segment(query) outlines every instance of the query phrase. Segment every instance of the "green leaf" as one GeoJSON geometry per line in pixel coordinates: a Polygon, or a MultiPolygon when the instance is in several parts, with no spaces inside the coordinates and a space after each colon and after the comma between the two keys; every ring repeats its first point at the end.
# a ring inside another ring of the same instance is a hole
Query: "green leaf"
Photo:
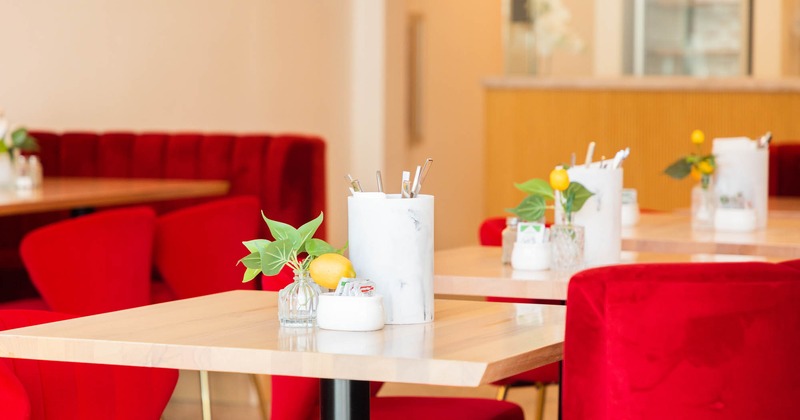
{"type": "Polygon", "coordinates": [[[543,217],[546,206],[545,199],[539,195],[530,195],[524,199],[517,207],[510,209],[505,209],[508,211],[517,215],[521,219],[527,221],[537,221],[543,217]]]}
{"type": "Polygon", "coordinates": [[[349,241],[346,241],[345,245],[341,248],[336,250],[336,253],[343,255],[346,250],[348,249],[349,245],[349,241]]]}
{"type": "Polygon", "coordinates": [[[565,192],[566,195],[572,195],[572,211],[577,213],[581,209],[588,198],[595,194],[587,189],[581,184],[577,182],[571,182],[565,192]]]}
{"type": "Polygon", "coordinates": [[[296,229],[288,224],[268,219],[262,211],[262,216],[268,226],[271,233],[276,241],[284,240],[288,240],[295,251],[299,250],[302,243],[300,239],[300,235],[296,229]]]}
{"type": "Polygon", "coordinates": [[[299,228],[297,230],[300,237],[300,248],[307,240],[311,239],[322,222],[323,220],[323,213],[321,212],[319,216],[303,225],[299,228]]]}
{"type": "Polygon", "coordinates": [[[237,264],[242,263],[245,267],[250,268],[261,268],[261,256],[259,251],[254,251],[248,255],[238,261],[237,264]]]}
{"type": "Polygon", "coordinates": [[[526,193],[533,195],[540,195],[546,198],[553,199],[554,197],[553,190],[549,183],[541,179],[532,179],[520,184],[516,183],[514,184],[516,188],[526,193]]]}
{"type": "Polygon", "coordinates": [[[254,240],[242,242],[245,247],[250,251],[253,252],[258,252],[262,246],[263,247],[264,247],[271,242],[271,241],[264,239],[256,239],[254,240]]]}
{"type": "Polygon", "coordinates": [[[260,272],[261,274],[261,269],[259,268],[247,268],[245,271],[242,282],[244,283],[253,280],[260,272]]]}
{"type": "Polygon", "coordinates": [[[305,243],[305,249],[308,254],[313,257],[328,253],[337,253],[338,251],[332,246],[323,240],[316,238],[312,238],[305,243]]]}
{"type": "Polygon", "coordinates": [[[18,128],[12,132],[11,139],[12,137],[12,144],[16,147],[26,151],[37,151],[39,148],[35,138],[29,135],[27,129],[23,128],[18,128]]]}
{"type": "Polygon", "coordinates": [[[261,266],[261,271],[267,276],[275,275],[291,260],[293,255],[296,251],[293,249],[293,245],[291,241],[286,239],[281,239],[268,244],[260,250],[261,266]]]}
{"type": "Polygon", "coordinates": [[[667,175],[675,179],[682,179],[689,175],[691,171],[691,164],[685,158],[681,158],[676,161],[666,168],[663,172],[667,175]]]}

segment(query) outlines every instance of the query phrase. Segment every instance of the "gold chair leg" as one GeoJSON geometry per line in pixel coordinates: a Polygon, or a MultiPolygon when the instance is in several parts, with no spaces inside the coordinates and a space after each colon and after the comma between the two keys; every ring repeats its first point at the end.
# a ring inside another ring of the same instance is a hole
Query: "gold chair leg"
{"type": "Polygon", "coordinates": [[[536,382],[535,386],[537,390],[537,400],[536,413],[535,420],[542,420],[543,418],[545,398],[546,398],[546,386],[544,383],[536,382]]]}
{"type": "Polygon", "coordinates": [[[503,385],[499,386],[497,391],[496,400],[501,401],[505,400],[510,386],[508,385],[503,385]]]}
{"type": "Polygon", "coordinates": [[[269,384],[270,377],[266,375],[260,375],[254,374],[250,375],[254,384],[258,396],[259,402],[259,406],[262,420],[269,420],[268,408],[268,404],[270,396],[268,394],[270,391],[269,386],[264,384],[269,384]]]}
{"type": "Polygon", "coordinates": [[[211,420],[211,408],[210,395],[209,378],[208,371],[203,370],[199,371],[200,377],[201,402],[202,410],[202,420],[211,420]]]}

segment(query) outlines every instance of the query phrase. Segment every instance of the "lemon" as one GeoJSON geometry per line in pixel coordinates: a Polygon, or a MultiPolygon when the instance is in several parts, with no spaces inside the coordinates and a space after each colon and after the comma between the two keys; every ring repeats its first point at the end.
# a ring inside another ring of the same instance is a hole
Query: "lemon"
{"type": "Polygon", "coordinates": [[[566,170],[562,168],[557,168],[552,170],[549,177],[549,181],[550,185],[554,190],[563,191],[567,189],[570,183],[570,179],[566,170]]]}
{"type": "Polygon", "coordinates": [[[339,282],[342,277],[352,278],[356,276],[352,263],[348,258],[336,253],[327,253],[319,256],[312,261],[309,265],[308,270],[311,277],[317,284],[328,289],[336,289],[339,282]]]}
{"type": "Polygon", "coordinates": [[[714,166],[709,162],[705,160],[702,160],[697,166],[697,168],[700,173],[705,175],[709,175],[713,173],[714,171],[714,166]]]}
{"type": "Polygon", "coordinates": [[[705,139],[705,137],[703,131],[696,129],[691,133],[691,140],[693,144],[699,145],[703,143],[705,139]]]}

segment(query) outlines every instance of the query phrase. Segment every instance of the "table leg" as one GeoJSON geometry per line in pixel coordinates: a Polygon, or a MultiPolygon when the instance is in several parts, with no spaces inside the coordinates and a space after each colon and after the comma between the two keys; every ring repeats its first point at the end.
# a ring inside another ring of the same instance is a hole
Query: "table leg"
{"type": "Polygon", "coordinates": [[[199,371],[200,377],[201,402],[202,410],[202,420],[211,420],[211,408],[210,395],[209,378],[208,371],[203,370],[199,371]]]}
{"type": "Polygon", "coordinates": [[[322,420],[368,420],[370,413],[370,396],[369,381],[334,379],[320,379],[320,388],[321,402],[320,407],[322,420]]]}

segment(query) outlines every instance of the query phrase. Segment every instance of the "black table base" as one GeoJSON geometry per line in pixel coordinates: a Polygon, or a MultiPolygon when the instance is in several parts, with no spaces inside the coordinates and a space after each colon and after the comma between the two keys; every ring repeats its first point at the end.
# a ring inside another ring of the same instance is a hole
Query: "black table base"
{"type": "Polygon", "coordinates": [[[368,420],[370,413],[370,396],[369,381],[334,379],[320,379],[320,392],[321,398],[320,407],[322,420],[368,420]]]}

